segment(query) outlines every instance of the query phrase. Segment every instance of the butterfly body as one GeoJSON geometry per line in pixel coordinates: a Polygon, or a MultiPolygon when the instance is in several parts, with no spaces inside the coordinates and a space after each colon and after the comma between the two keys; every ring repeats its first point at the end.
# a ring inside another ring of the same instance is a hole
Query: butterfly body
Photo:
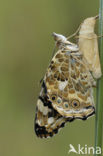
{"type": "Polygon", "coordinates": [[[84,120],[88,118],[90,116],[94,114],[95,110],[94,105],[93,92],[93,88],[95,84],[95,82],[89,70],[88,66],[79,49],[77,45],[70,42],[63,36],[58,36],[58,34],[54,34],[54,37],[56,41],[56,43],[59,49],[52,59],[50,64],[47,70],[43,80],[42,87],[37,103],[36,117],[35,122],[35,131],[38,137],[45,138],[52,136],[57,133],[60,128],[63,127],[65,123],[69,121],[69,122],[74,120],[75,119],[80,119],[84,120]]]}

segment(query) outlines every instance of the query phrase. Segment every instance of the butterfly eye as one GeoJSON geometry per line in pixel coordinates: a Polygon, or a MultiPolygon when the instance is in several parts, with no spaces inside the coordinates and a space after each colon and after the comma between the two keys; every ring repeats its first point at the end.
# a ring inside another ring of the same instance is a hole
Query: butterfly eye
{"type": "Polygon", "coordinates": [[[64,102],[64,107],[67,108],[68,108],[69,104],[68,106],[68,102],[64,102]]]}
{"type": "Polygon", "coordinates": [[[52,95],[51,98],[54,102],[56,99],[56,95],[52,95]]]}
{"type": "Polygon", "coordinates": [[[73,100],[72,103],[72,107],[77,108],[81,105],[80,104],[78,100],[73,100]]]}
{"type": "Polygon", "coordinates": [[[62,101],[63,100],[59,97],[58,96],[57,102],[59,105],[62,101]]]}

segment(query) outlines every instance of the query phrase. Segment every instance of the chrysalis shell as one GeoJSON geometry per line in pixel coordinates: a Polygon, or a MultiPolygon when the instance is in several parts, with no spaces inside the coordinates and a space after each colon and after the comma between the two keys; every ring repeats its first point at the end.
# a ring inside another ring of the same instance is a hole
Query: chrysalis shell
{"type": "Polygon", "coordinates": [[[84,58],[85,58],[91,72],[92,72],[93,76],[93,77],[97,79],[101,77],[102,73],[101,74],[101,69],[99,55],[98,45],[97,36],[94,31],[94,29],[96,21],[97,16],[93,17],[92,17],[85,19],[81,25],[81,27],[79,33],[79,38],[78,42],[79,48],[81,52],[82,54],[83,52],[84,58]]]}

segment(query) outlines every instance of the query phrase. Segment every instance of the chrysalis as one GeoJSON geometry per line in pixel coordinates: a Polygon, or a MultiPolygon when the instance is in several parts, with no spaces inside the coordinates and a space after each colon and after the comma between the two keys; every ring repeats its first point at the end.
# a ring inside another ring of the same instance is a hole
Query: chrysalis
{"type": "Polygon", "coordinates": [[[97,36],[94,31],[94,27],[95,27],[96,20],[98,16],[94,16],[96,17],[92,17],[85,19],[81,25],[79,33],[79,38],[78,42],[79,48],[84,57],[85,58],[91,72],[92,72],[93,76],[93,77],[97,79],[101,77],[102,73],[101,74],[101,69],[99,55],[98,45],[97,36]]]}

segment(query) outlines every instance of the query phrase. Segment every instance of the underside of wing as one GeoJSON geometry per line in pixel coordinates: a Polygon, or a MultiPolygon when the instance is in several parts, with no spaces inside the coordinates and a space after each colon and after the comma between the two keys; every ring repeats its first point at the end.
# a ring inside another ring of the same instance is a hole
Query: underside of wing
{"type": "Polygon", "coordinates": [[[93,87],[95,83],[90,72],[89,73],[89,69],[82,57],[82,56],[79,52],[75,52],[59,50],[54,57],[51,62],[44,79],[44,82],[47,89],[47,95],[50,102],[51,100],[51,103],[54,109],[62,116],[66,118],[70,118],[74,119],[76,118],[85,119],[94,114],[95,112],[93,95],[93,91],[92,87],[93,87]]]}
{"type": "Polygon", "coordinates": [[[59,34],[54,33],[53,35],[56,42],[56,44],[59,49],[52,59],[50,64],[44,77],[40,94],[37,103],[36,109],[35,126],[35,131],[37,136],[42,138],[46,138],[51,137],[57,133],[60,128],[64,127],[65,123],[69,121],[69,122],[74,120],[75,119],[80,119],[85,120],[90,116],[94,114],[95,112],[93,93],[93,89],[96,85],[96,84],[90,72],[90,69],[85,59],[79,50],[78,46],[75,44],[68,41],[67,38],[59,34]]]}
{"type": "Polygon", "coordinates": [[[71,121],[71,118],[65,119],[67,118],[65,118],[56,111],[53,107],[46,94],[46,89],[44,85],[41,87],[43,87],[40,94],[39,98],[37,102],[36,112],[35,123],[35,131],[37,136],[43,138],[47,138],[51,137],[57,133],[59,132],[57,131],[61,129],[60,128],[64,127],[65,124],[68,120],[71,121]]]}

